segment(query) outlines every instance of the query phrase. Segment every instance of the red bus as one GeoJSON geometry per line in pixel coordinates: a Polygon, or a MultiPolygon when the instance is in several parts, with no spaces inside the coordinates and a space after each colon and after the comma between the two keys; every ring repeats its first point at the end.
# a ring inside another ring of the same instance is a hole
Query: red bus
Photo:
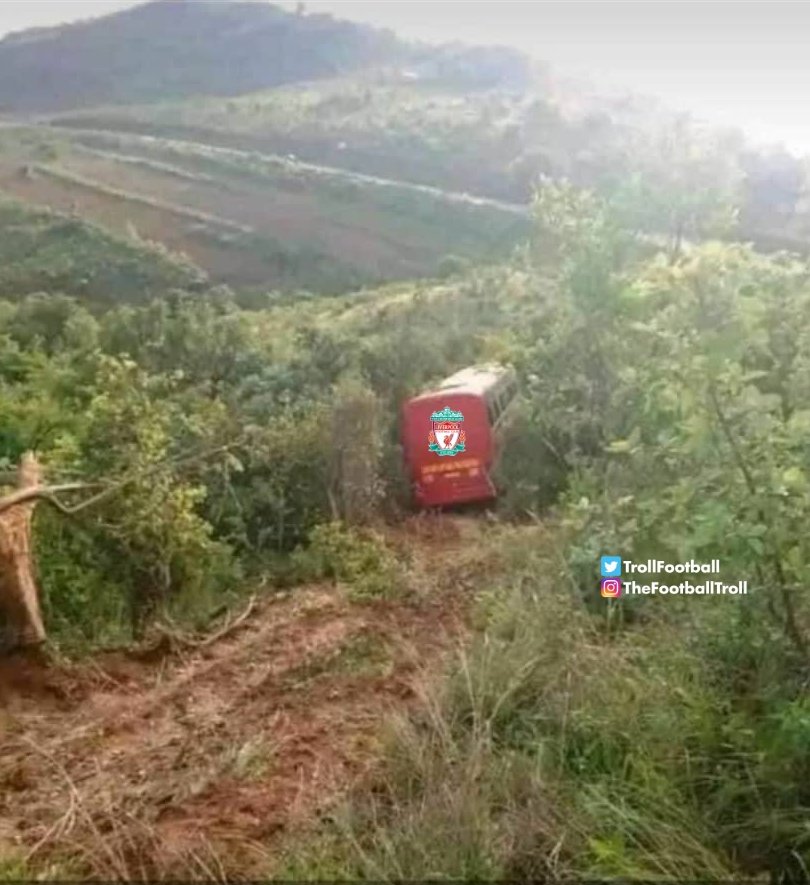
{"type": "Polygon", "coordinates": [[[405,465],[412,483],[414,502],[418,507],[429,508],[469,502],[486,501],[497,497],[490,473],[497,455],[497,436],[506,414],[517,393],[516,375],[512,369],[496,365],[464,368],[433,388],[407,401],[403,406],[401,432],[405,465]]]}

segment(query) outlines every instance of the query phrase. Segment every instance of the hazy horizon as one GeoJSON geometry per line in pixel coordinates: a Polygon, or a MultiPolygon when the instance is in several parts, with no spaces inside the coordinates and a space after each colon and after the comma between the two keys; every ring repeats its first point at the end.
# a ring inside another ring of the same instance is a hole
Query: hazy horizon
{"type": "MultiPolygon", "coordinates": [[[[375,0],[310,0],[305,9],[390,28],[403,37],[438,42],[498,43],[515,47],[551,64],[559,73],[588,76],[605,89],[609,85],[657,98],[674,110],[685,110],[707,121],[740,128],[753,142],[782,145],[795,152],[810,153],[810,116],[802,112],[810,86],[810,55],[805,48],[805,27],[810,21],[810,10],[802,4],[780,0],[730,3],[719,0],[563,0],[476,2],[375,0]]],[[[42,0],[20,3],[0,1],[0,34],[94,17],[139,4],[131,0],[42,0]]],[[[280,6],[294,9],[294,2],[280,2],[280,6]]]]}

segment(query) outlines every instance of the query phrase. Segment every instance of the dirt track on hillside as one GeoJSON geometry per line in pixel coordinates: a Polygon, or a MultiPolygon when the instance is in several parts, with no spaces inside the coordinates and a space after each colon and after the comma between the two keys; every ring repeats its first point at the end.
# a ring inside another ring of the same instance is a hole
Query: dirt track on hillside
{"type": "Polygon", "coordinates": [[[415,591],[407,600],[353,603],[340,588],[323,585],[296,589],[283,599],[265,597],[238,630],[205,647],[153,655],[151,661],[124,651],[106,654],[80,664],[47,666],[7,659],[0,666],[0,855],[27,856],[36,870],[57,862],[95,877],[128,879],[257,877],[271,875],[281,841],[362,779],[375,764],[381,727],[388,712],[408,705],[428,665],[435,676],[441,658],[463,636],[471,583],[489,560],[474,519],[409,520],[390,540],[411,558],[415,591]]]}

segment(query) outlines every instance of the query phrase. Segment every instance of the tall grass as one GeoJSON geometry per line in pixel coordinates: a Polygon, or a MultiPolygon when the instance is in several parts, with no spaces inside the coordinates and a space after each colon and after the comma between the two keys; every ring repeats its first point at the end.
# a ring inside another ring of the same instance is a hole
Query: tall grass
{"type": "Polygon", "coordinates": [[[507,564],[502,580],[479,601],[480,631],[469,649],[458,654],[448,678],[424,690],[417,711],[392,723],[382,766],[372,781],[338,810],[316,838],[291,849],[286,872],[301,877],[341,876],[383,879],[628,877],[675,881],[775,875],[786,881],[800,881],[803,867],[800,820],[808,821],[787,777],[778,778],[762,761],[778,762],[779,756],[760,738],[746,752],[740,739],[743,723],[732,711],[709,640],[732,616],[727,599],[701,613],[702,625],[663,608],[642,625],[616,626],[587,612],[576,594],[568,590],[554,532],[516,528],[504,545],[507,564]],[[749,796],[741,795],[743,780],[736,771],[748,778],[749,796]]]}

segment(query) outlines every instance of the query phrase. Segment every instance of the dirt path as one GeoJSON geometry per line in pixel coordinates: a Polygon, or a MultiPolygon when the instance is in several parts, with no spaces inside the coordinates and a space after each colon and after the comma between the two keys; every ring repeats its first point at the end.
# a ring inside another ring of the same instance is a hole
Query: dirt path
{"type": "Polygon", "coordinates": [[[439,521],[409,520],[390,540],[411,557],[416,591],[405,601],[353,604],[341,589],[323,585],[294,590],[285,600],[266,598],[240,629],[207,647],[145,663],[119,653],[70,667],[39,668],[7,660],[0,669],[0,853],[28,856],[34,866],[66,862],[98,878],[215,878],[269,875],[281,837],[332,802],[374,765],[379,728],[388,712],[407,703],[426,665],[436,672],[439,659],[463,633],[471,583],[487,560],[480,521],[445,518],[439,521]]]}

